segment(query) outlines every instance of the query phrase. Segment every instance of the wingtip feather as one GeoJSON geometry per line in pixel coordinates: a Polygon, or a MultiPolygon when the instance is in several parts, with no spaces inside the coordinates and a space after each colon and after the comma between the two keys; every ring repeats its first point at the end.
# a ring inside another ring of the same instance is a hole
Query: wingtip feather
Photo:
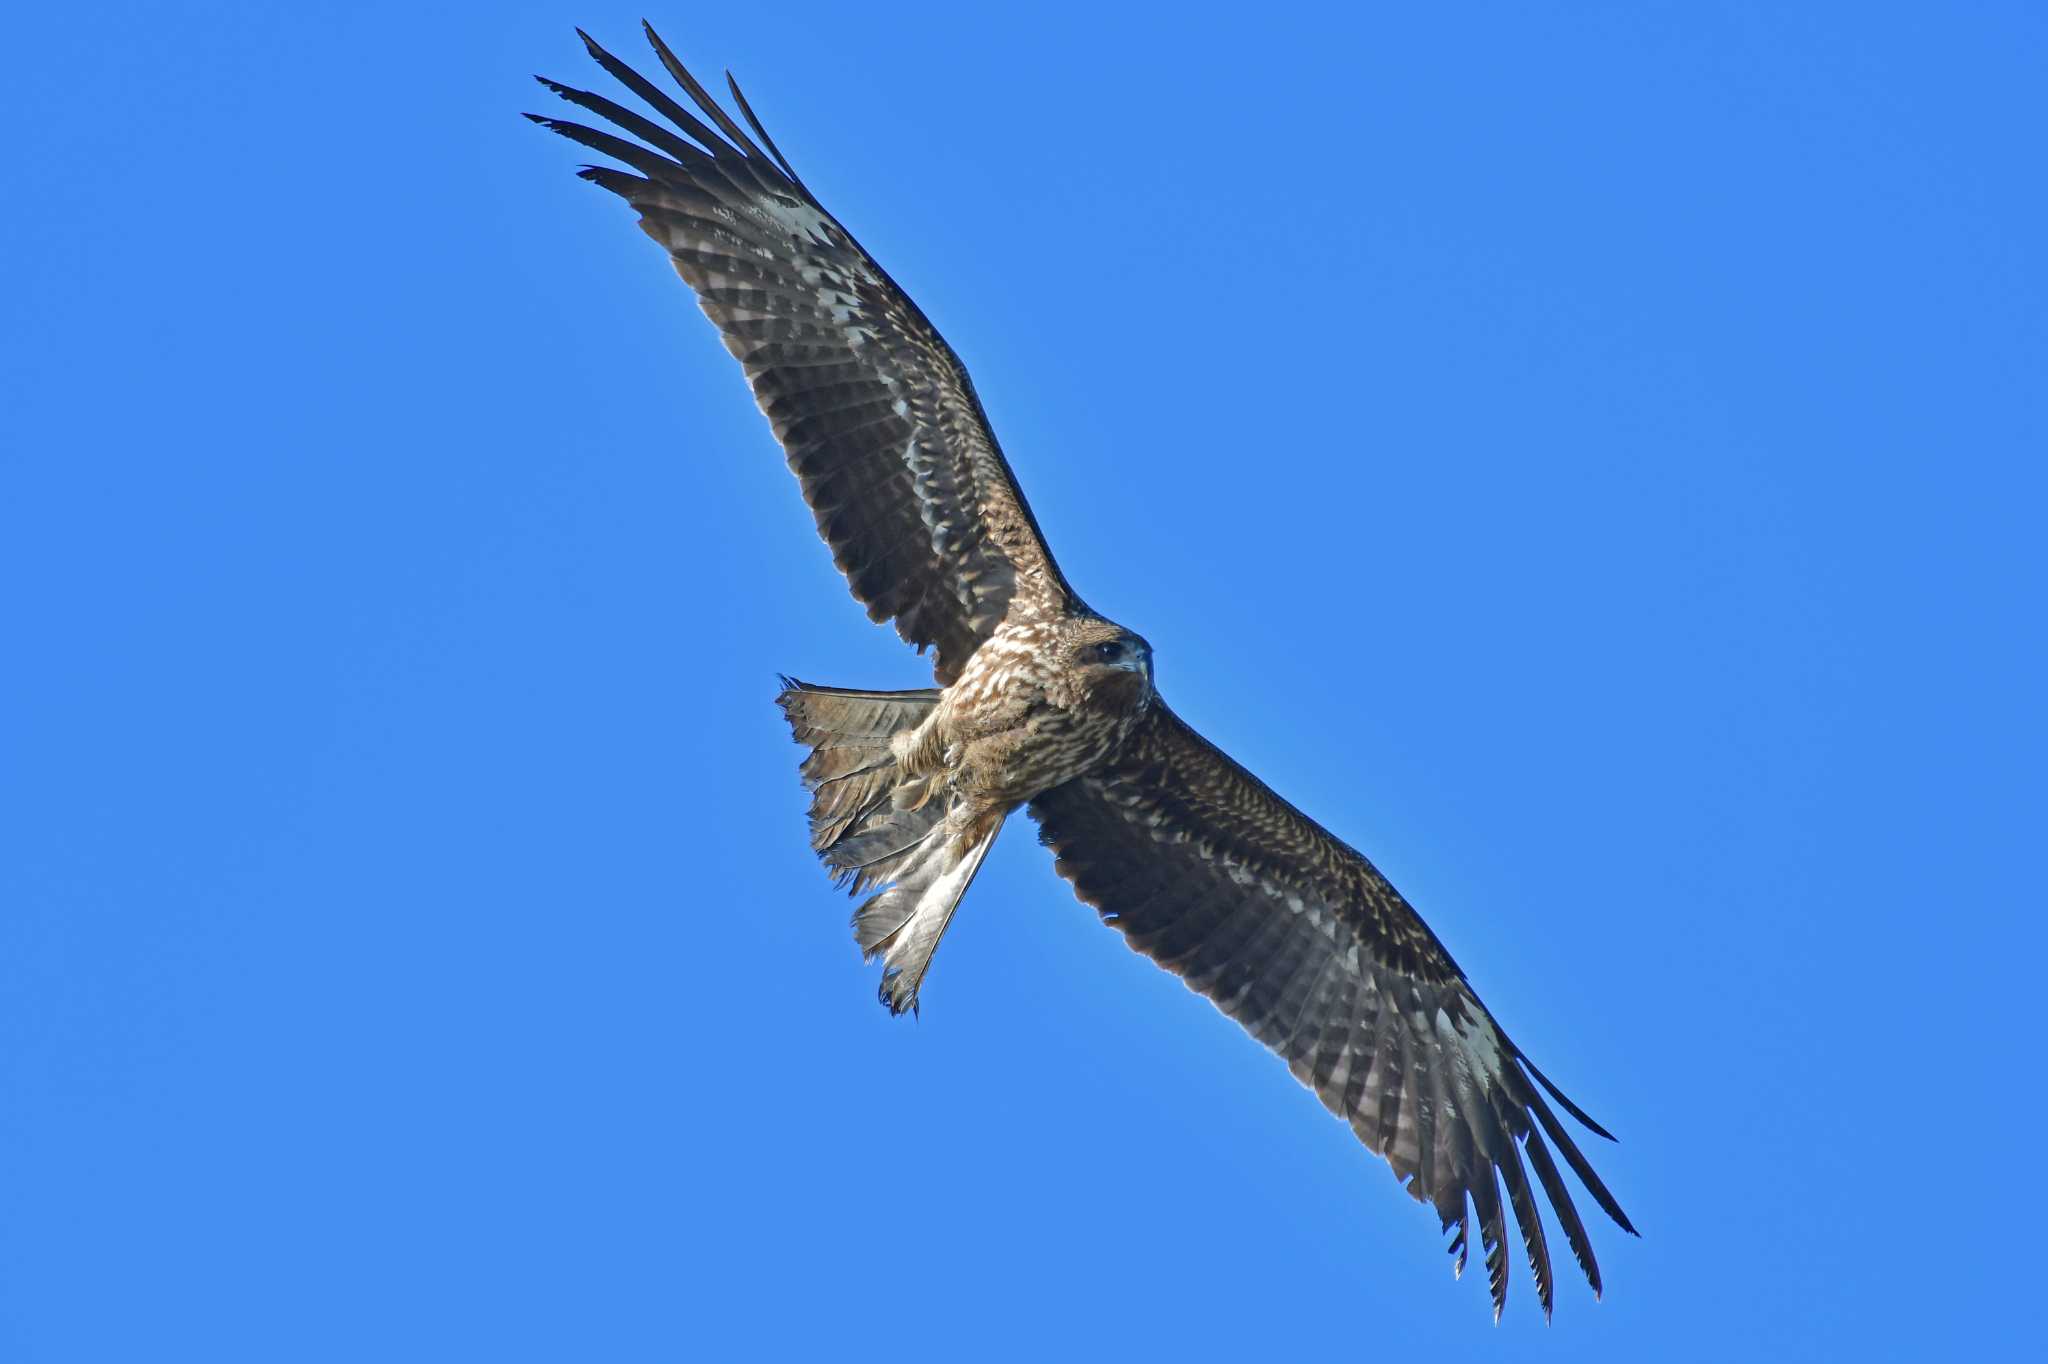
{"type": "Polygon", "coordinates": [[[1518,1061],[1569,1114],[1589,1131],[1612,1142],[1619,1142],[1617,1138],[1562,1092],[1560,1088],[1518,1047],[1510,1043],[1518,1061]]]}

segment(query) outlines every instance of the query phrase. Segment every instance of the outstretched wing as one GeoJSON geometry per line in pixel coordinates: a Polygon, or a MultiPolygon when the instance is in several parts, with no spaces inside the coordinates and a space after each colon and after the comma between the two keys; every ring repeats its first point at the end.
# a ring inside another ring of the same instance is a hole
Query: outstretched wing
{"type": "Polygon", "coordinates": [[[1030,619],[1056,612],[1073,601],[1004,459],[963,365],[919,309],[803,186],[733,84],[732,94],[759,144],[697,84],[650,27],[646,33],[664,67],[696,106],[700,117],[582,34],[592,57],[668,125],[597,95],[540,78],[551,91],[607,121],[618,133],[531,114],[533,120],[633,169],[587,166],[581,176],[622,196],[639,212],[641,228],[663,246],[744,369],[840,569],[874,621],[894,620],[900,635],[920,649],[934,647],[937,681],[949,685],[982,640],[1007,618],[1030,619]]]}
{"type": "Polygon", "coordinates": [[[1545,1137],[1554,1144],[1596,1201],[1625,1230],[1634,1229],[1536,1086],[1593,1131],[1608,1135],[1546,1080],[1502,1032],[1429,927],[1366,859],[1292,807],[1155,700],[1148,716],[1108,767],[1043,793],[1029,806],[1062,874],[1133,946],[1182,978],[1274,1051],[1368,1147],[1384,1156],[1412,1195],[1436,1208],[1462,1272],[1472,1215],[1478,1218],[1496,1317],[1504,1304],[1508,1267],[1500,1186],[1512,1204],[1546,1317],[1553,1292],[1548,1246],[1522,1155],[1526,1155],[1596,1296],[1602,1287],[1593,1249],[1545,1137]]]}

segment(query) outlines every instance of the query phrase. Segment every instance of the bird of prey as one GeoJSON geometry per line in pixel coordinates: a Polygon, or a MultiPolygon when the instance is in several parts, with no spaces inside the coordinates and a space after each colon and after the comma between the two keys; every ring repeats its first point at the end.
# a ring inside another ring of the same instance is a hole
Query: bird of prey
{"type": "Polygon", "coordinates": [[[1503,1187],[1547,1318],[1553,1305],[1551,1258],[1530,1169],[1596,1296],[1601,1272],[1552,1147],[1616,1224],[1635,1230],[1549,1103],[1606,1137],[1508,1038],[1436,935],[1376,868],[1199,735],[1157,693],[1149,643],[1089,608],[1058,569],[959,358],[917,306],[808,190],[728,77],[744,129],[647,28],[652,50],[691,107],[581,34],[591,56],[655,116],[541,77],[546,88],[611,126],[527,116],[619,164],[584,166],[579,175],[626,200],[692,291],[743,369],[854,597],[934,662],[935,688],[876,692],[786,680],[778,702],[802,747],[812,847],[832,875],[866,897],[852,918],[859,949],[882,962],[881,999],[895,1013],[914,1008],[935,948],[1008,815],[1026,809],[1075,892],[1136,949],[1175,973],[1272,1050],[1440,1219],[1461,1272],[1476,1219],[1498,1321],[1509,1275],[1503,1187]]]}

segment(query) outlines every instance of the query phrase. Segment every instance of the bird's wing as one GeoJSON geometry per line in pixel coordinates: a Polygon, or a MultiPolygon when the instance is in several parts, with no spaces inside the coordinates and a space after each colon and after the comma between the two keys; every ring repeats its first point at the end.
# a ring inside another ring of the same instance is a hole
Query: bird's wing
{"type": "Polygon", "coordinates": [[[1366,859],[1288,804],[1156,700],[1118,756],[1102,769],[1047,791],[1029,806],[1062,874],[1136,949],[1177,974],[1274,1051],[1368,1147],[1386,1157],[1412,1196],[1436,1208],[1462,1271],[1472,1215],[1477,1217],[1497,1317],[1504,1300],[1508,1267],[1500,1186],[1512,1205],[1546,1316],[1553,1290],[1547,1241],[1522,1157],[1525,1153],[1591,1286],[1601,1290],[1596,1257],[1545,1136],[1605,1211],[1626,1230],[1634,1229],[1536,1086],[1592,1130],[1607,1135],[1529,1064],[1481,1004],[1448,952],[1407,902],[1366,859]]]}
{"type": "Polygon", "coordinates": [[[741,364],[851,590],[876,621],[894,620],[900,635],[920,649],[934,647],[937,680],[950,685],[972,652],[1003,620],[1042,617],[1074,602],[990,429],[963,364],[914,303],[804,187],[733,84],[733,96],[759,143],[713,100],[648,27],[656,56],[699,111],[695,113],[582,34],[593,58],[667,124],[598,95],[541,79],[554,93],[607,121],[616,132],[529,114],[536,121],[632,169],[586,166],[581,176],[622,196],[639,212],[641,228],[664,247],[741,364]]]}

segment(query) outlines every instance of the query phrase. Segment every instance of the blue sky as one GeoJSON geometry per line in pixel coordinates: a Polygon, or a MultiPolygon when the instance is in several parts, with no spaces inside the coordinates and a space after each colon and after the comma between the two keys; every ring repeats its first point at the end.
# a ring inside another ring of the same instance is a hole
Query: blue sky
{"type": "Polygon", "coordinates": [[[771,703],[777,670],[844,685],[921,686],[924,667],[847,597],[730,359],[625,209],[570,176],[580,152],[515,117],[550,103],[529,72],[597,83],[570,26],[634,53],[639,9],[592,5],[46,8],[16,16],[0,257],[13,324],[0,333],[0,565],[12,647],[0,686],[0,1350],[9,1360],[689,1359],[746,1354],[1328,1356],[1426,1348],[1430,1358],[1920,1358],[2013,1346],[2037,1291],[2042,632],[2045,16],[2035,5],[1343,6],[1123,15],[1097,3],[979,12],[792,4],[647,12],[703,74],[731,65],[784,150],[961,350],[1066,572],[1095,605],[1147,634],[1176,709],[1386,870],[1424,912],[1521,1045],[1622,1140],[1593,1154],[1645,1237],[1596,1226],[1608,1299],[1566,1280],[1547,1328],[1521,1271],[1496,1329],[1479,1282],[1453,1283],[1431,1219],[1259,1046],[1094,921],[1022,826],[999,844],[926,983],[922,1022],[888,1019],[804,841],[795,752],[771,703]]]}

